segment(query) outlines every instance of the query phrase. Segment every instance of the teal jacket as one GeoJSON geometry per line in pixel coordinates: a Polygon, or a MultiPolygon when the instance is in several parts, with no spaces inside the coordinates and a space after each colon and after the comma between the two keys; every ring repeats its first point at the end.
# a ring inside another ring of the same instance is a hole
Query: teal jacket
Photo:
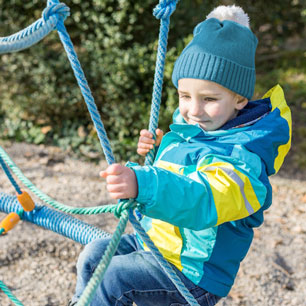
{"type": "MultiPolygon", "coordinates": [[[[173,264],[197,285],[218,296],[227,296],[232,286],[241,262],[246,255],[253,239],[253,228],[261,225],[263,221],[263,213],[272,203],[272,190],[267,176],[274,174],[278,171],[291,145],[291,115],[281,88],[278,84],[268,92],[257,105],[265,105],[268,111],[232,128],[222,128],[216,131],[205,132],[199,126],[186,124],[177,111],[174,116],[174,123],[170,127],[171,131],[164,136],[156,156],[154,166],[132,166],[137,178],[139,189],[137,200],[140,204],[140,212],[144,215],[140,223],[166,259],[173,264]]],[[[256,113],[256,107],[245,112],[256,113]]],[[[237,116],[236,123],[244,116],[237,116]]]]}

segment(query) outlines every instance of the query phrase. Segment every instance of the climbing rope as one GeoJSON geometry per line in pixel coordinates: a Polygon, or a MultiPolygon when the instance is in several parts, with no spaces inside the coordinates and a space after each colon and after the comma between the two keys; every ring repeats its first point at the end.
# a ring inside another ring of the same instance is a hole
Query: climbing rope
{"type": "Polygon", "coordinates": [[[7,166],[1,156],[0,158],[0,162],[1,166],[5,173],[8,178],[18,194],[20,194],[23,192],[20,189],[20,188],[15,180],[11,174],[7,166]]]}
{"type": "Polygon", "coordinates": [[[42,12],[42,17],[31,25],[24,29],[14,34],[7,37],[0,38],[0,54],[4,53],[21,51],[22,50],[30,47],[38,42],[48,35],[52,31],[53,31],[57,24],[60,19],[65,20],[68,15],[69,17],[69,8],[64,4],[54,1],[54,5],[52,5],[51,1],[48,1],[48,7],[42,12]]]}
{"type": "Polygon", "coordinates": [[[129,210],[129,220],[133,226],[133,227],[150,250],[152,254],[161,266],[164,271],[172,281],[178,290],[188,303],[189,305],[194,306],[199,306],[199,305],[193,296],[186,287],[175,272],[168,261],[164,259],[163,255],[160,252],[156,247],[148,235],[143,229],[141,225],[137,220],[133,214],[133,210],[129,210]]]}
{"type": "MultiPolygon", "coordinates": [[[[85,245],[97,239],[110,237],[111,235],[101,229],[77,219],[72,216],[58,211],[48,207],[49,206],[36,204],[34,210],[30,212],[24,212],[19,218],[25,221],[30,222],[45,229],[50,230],[63,236],[73,240],[83,245],[85,245]]],[[[1,211],[8,214],[12,212],[19,213],[21,205],[15,196],[5,194],[0,192],[0,199],[1,211]]]]}
{"type": "MultiPolygon", "coordinates": [[[[167,47],[167,41],[171,14],[174,12],[178,0],[161,0],[154,11],[154,16],[161,20],[159,39],[158,52],[156,64],[156,71],[154,79],[153,93],[151,113],[149,129],[155,137],[155,131],[158,125],[158,121],[161,97],[163,78],[164,66],[167,47]]],[[[169,264],[162,256],[158,249],[154,246],[151,250],[162,267],[177,288],[182,294],[188,303],[193,306],[199,305],[173,270],[169,264]]],[[[92,298],[95,290],[101,282],[102,278],[99,274],[104,275],[104,269],[101,269],[94,278],[90,280],[77,304],[79,306],[88,305],[92,298]]],[[[132,225],[137,227],[137,231],[141,237],[146,237],[146,240],[150,240],[141,226],[137,226],[135,222],[137,219],[133,219],[132,225]]],[[[146,165],[152,165],[154,160],[154,150],[151,150],[149,157],[146,158],[146,165]]],[[[103,256],[98,266],[104,267],[103,262],[104,258],[103,256]]],[[[154,245],[152,241],[150,246],[154,245]]],[[[91,111],[90,107],[88,111],[91,111]]]]}
{"type": "MultiPolygon", "coordinates": [[[[8,288],[0,279],[0,288],[11,300],[16,306],[23,306],[23,305],[16,297],[8,288]]],[[[1,228],[0,230],[0,236],[1,234],[1,228]]]]}
{"type": "Polygon", "coordinates": [[[56,27],[61,41],[67,54],[69,60],[75,76],[88,109],[92,120],[97,131],[98,137],[105,156],[106,160],[108,164],[114,164],[115,160],[106,132],[96,105],[84,73],[79,61],[71,40],[69,35],[64,25],[64,21],[60,19],[56,27]]]}
{"type": "MultiPolygon", "coordinates": [[[[158,121],[161,101],[163,80],[164,76],[164,71],[165,59],[167,51],[167,45],[169,29],[170,21],[170,17],[175,10],[177,4],[179,0],[161,0],[159,4],[155,8],[153,11],[153,15],[158,19],[160,19],[160,25],[158,46],[154,78],[154,79],[151,108],[149,126],[149,130],[154,136],[154,140],[156,137],[156,130],[158,126],[158,121]]],[[[155,147],[146,154],[145,165],[153,165],[155,153],[155,147]]]]}
{"type": "Polygon", "coordinates": [[[111,204],[107,205],[91,207],[74,207],[66,205],[55,200],[50,197],[37,188],[22,172],[13,161],[0,145],[0,159],[3,163],[5,162],[12,171],[26,187],[36,195],[44,202],[61,211],[66,213],[82,215],[88,214],[89,215],[94,214],[109,213],[113,213],[116,209],[116,205],[111,204]]]}
{"type": "Polygon", "coordinates": [[[105,273],[109,265],[112,258],[115,253],[120,242],[121,237],[126,227],[128,219],[128,214],[126,210],[124,210],[121,216],[115,232],[112,239],[108,245],[107,248],[93,274],[91,278],[77,303],[77,306],[89,305],[92,300],[97,289],[102,280],[105,273]]]}
{"type": "MultiPolygon", "coordinates": [[[[51,26],[56,28],[69,60],[92,120],[97,131],[98,137],[108,164],[113,164],[115,160],[106,132],[89,87],[85,76],[78,59],[69,35],[64,25],[64,21],[69,13],[69,9],[57,0],[48,0],[47,7],[43,12],[42,18],[27,29],[9,37],[0,39],[0,52],[14,52],[25,48],[37,42],[45,36],[41,34],[48,32],[51,26]]],[[[168,35],[169,30],[170,18],[176,7],[178,0],[160,0],[160,2],[154,10],[154,16],[161,20],[160,29],[159,40],[152,98],[152,103],[149,130],[155,136],[155,131],[158,125],[158,121],[162,89],[163,77],[168,35]]],[[[77,305],[89,305],[97,288],[101,281],[111,259],[115,252],[125,228],[129,218],[138,233],[146,242],[150,239],[133,215],[127,213],[127,209],[134,209],[138,204],[132,200],[125,200],[119,202],[115,209],[115,214],[120,217],[118,226],[104,255],[101,260],[99,265],[84,291],[77,305]]],[[[151,240],[150,247],[153,254],[156,258],[175,285],[190,305],[199,305],[189,292],[173,270],[169,263],[164,259],[151,240]]],[[[146,158],[145,165],[152,165],[154,160],[154,150],[151,150],[146,158]]],[[[20,175],[21,171],[11,162],[12,170],[20,175]]],[[[34,185],[23,176],[23,180],[32,187],[34,185]]]]}

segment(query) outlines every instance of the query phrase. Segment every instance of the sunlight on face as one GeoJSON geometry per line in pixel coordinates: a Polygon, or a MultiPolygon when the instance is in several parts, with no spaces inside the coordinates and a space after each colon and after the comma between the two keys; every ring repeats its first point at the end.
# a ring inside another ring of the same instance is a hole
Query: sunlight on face
{"type": "Polygon", "coordinates": [[[185,78],[178,81],[179,109],[181,114],[187,123],[192,125],[199,124],[201,128],[207,131],[212,131],[217,129],[224,125],[228,121],[236,117],[238,111],[246,105],[248,101],[247,99],[237,94],[214,82],[205,80],[185,78]]]}

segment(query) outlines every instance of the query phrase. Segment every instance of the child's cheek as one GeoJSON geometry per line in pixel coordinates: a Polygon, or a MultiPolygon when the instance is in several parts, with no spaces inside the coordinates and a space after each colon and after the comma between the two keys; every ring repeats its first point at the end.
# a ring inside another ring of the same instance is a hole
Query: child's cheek
{"type": "Polygon", "coordinates": [[[222,112],[221,107],[220,109],[219,105],[215,104],[216,105],[212,104],[206,107],[206,112],[209,116],[211,118],[219,118],[221,116],[222,112]]]}

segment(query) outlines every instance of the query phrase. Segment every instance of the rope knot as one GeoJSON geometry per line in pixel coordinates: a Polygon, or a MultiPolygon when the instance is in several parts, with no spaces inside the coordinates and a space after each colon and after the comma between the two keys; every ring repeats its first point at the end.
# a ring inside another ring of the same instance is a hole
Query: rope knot
{"type": "Polygon", "coordinates": [[[164,19],[169,18],[176,8],[176,5],[179,0],[160,0],[160,3],[155,7],[153,11],[153,15],[158,19],[164,19]]]}
{"type": "Polygon", "coordinates": [[[130,209],[130,208],[134,209],[136,206],[136,202],[132,199],[131,199],[127,201],[125,200],[120,200],[116,207],[115,211],[114,212],[115,217],[120,218],[123,211],[126,210],[130,209]]]}
{"type": "Polygon", "coordinates": [[[42,17],[44,22],[46,23],[49,18],[54,15],[56,15],[57,18],[61,18],[64,21],[70,14],[70,10],[68,6],[65,5],[67,4],[61,3],[57,3],[59,4],[52,3],[54,4],[51,4],[43,10],[42,17]]]}

